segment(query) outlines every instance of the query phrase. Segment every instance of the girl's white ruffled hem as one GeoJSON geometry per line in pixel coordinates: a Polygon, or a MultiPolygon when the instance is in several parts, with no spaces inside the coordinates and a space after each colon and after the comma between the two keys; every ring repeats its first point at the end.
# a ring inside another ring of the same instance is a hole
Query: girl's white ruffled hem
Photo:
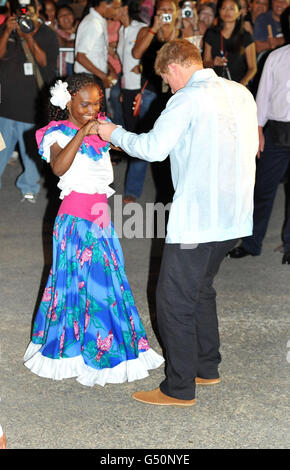
{"type": "Polygon", "coordinates": [[[60,380],[68,378],[77,377],[77,381],[83,385],[89,386],[93,386],[97,384],[103,386],[107,383],[122,383],[126,381],[130,382],[142,379],[148,376],[148,370],[157,368],[164,362],[164,358],[151,349],[144,352],[139,353],[139,357],[131,360],[125,361],[112,368],[107,368],[100,370],[95,369],[86,365],[81,355],[71,358],[52,359],[44,356],[39,351],[42,346],[31,342],[26,351],[24,358],[24,365],[30,369],[34,373],[42,377],[49,378],[56,380],[60,380]]]}

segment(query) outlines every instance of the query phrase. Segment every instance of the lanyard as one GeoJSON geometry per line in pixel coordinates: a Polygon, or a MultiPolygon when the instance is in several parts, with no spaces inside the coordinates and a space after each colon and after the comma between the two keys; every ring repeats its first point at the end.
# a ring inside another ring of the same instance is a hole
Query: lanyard
{"type": "Polygon", "coordinates": [[[41,89],[43,86],[44,82],[40,71],[37,63],[32,52],[31,51],[25,40],[26,39],[20,38],[20,43],[24,52],[27,62],[32,64],[34,75],[37,83],[38,88],[41,89]]]}
{"type": "MultiPolygon", "coordinates": [[[[228,51],[224,52],[223,35],[221,30],[220,32],[220,51],[221,57],[227,58],[228,52],[226,52],[228,51]]],[[[224,66],[227,76],[228,79],[231,80],[231,75],[229,70],[228,65],[226,65],[224,66]]]]}
{"type": "Polygon", "coordinates": [[[225,54],[224,52],[223,39],[223,35],[221,30],[220,32],[220,53],[222,57],[227,57],[228,53],[227,50],[225,54]]]}

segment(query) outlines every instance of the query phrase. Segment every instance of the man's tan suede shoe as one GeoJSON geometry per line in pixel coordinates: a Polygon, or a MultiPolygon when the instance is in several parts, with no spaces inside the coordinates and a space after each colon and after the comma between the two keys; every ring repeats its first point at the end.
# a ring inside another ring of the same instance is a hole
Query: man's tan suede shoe
{"type": "Polygon", "coordinates": [[[198,377],[196,377],[195,380],[196,385],[213,385],[217,384],[221,382],[221,380],[220,378],[212,379],[206,379],[198,377]]]}
{"type": "Polygon", "coordinates": [[[186,407],[195,405],[195,399],[189,400],[183,400],[168,396],[162,393],[159,387],[157,389],[150,391],[144,391],[136,392],[131,396],[136,400],[145,403],[153,405],[170,406],[184,406],[186,407]]]}

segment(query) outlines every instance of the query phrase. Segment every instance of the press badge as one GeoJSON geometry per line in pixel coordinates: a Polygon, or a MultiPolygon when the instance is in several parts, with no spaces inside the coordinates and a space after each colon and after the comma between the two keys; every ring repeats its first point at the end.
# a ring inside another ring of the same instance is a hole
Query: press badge
{"type": "Polygon", "coordinates": [[[24,73],[26,76],[29,75],[33,75],[33,64],[29,62],[25,63],[24,64],[24,73]]]}

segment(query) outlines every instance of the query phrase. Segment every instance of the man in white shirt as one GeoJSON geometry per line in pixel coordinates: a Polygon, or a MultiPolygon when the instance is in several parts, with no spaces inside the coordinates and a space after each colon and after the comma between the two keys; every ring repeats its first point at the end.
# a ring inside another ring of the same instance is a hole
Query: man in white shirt
{"type": "Polygon", "coordinates": [[[122,0],[91,0],[89,14],[85,16],[78,27],[75,44],[75,62],[74,69],[75,73],[80,73],[84,72],[93,74],[101,80],[104,88],[110,88],[112,85],[112,81],[115,77],[111,70],[109,73],[108,54],[108,41],[107,24],[106,19],[114,19],[117,14],[122,0]]]}
{"type": "Polygon", "coordinates": [[[137,400],[155,405],[193,406],[195,402],[195,383],[210,385],[220,382],[218,365],[220,361],[218,325],[213,281],[227,250],[235,245],[237,239],[243,234],[252,234],[253,193],[255,174],[255,158],[258,148],[258,129],[255,102],[250,92],[241,84],[218,77],[212,69],[203,69],[202,60],[198,49],[186,40],[169,41],[160,49],[155,64],[155,70],[170,87],[173,94],[151,131],[138,135],[126,131],[110,123],[105,125],[99,124],[99,133],[101,137],[120,147],[130,155],[150,161],[162,161],[170,154],[172,176],[175,192],[169,216],[166,239],[157,289],[157,318],[159,331],[167,359],[166,378],[155,391],[137,392],[132,396],[137,400]]]}
{"type": "Polygon", "coordinates": [[[121,89],[124,120],[126,129],[131,131],[135,131],[138,121],[138,117],[134,117],[133,114],[132,109],[136,94],[140,92],[141,82],[140,59],[135,59],[132,54],[132,50],[135,44],[138,33],[142,28],[148,26],[139,20],[138,8],[140,5],[140,0],[122,0],[122,5],[120,9],[118,18],[121,22],[121,26],[119,32],[119,39],[117,48],[117,52],[121,62],[122,66],[121,89]]]}
{"type": "MultiPolygon", "coordinates": [[[[254,222],[253,235],[244,239],[241,245],[233,249],[228,255],[232,258],[241,258],[248,255],[256,256],[261,254],[263,240],[265,236],[278,186],[288,170],[290,163],[290,36],[290,6],[281,14],[281,24],[286,45],[273,51],[266,60],[260,82],[256,99],[258,111],[259,137],[260,142],[259,149],[259,160],[257,164],[256,180],[254,196],[254,222]]],[[[282,264],[290,264],[290,214],[285,223],[283,232],[284,254],[282,260],[282,264]]]]}

